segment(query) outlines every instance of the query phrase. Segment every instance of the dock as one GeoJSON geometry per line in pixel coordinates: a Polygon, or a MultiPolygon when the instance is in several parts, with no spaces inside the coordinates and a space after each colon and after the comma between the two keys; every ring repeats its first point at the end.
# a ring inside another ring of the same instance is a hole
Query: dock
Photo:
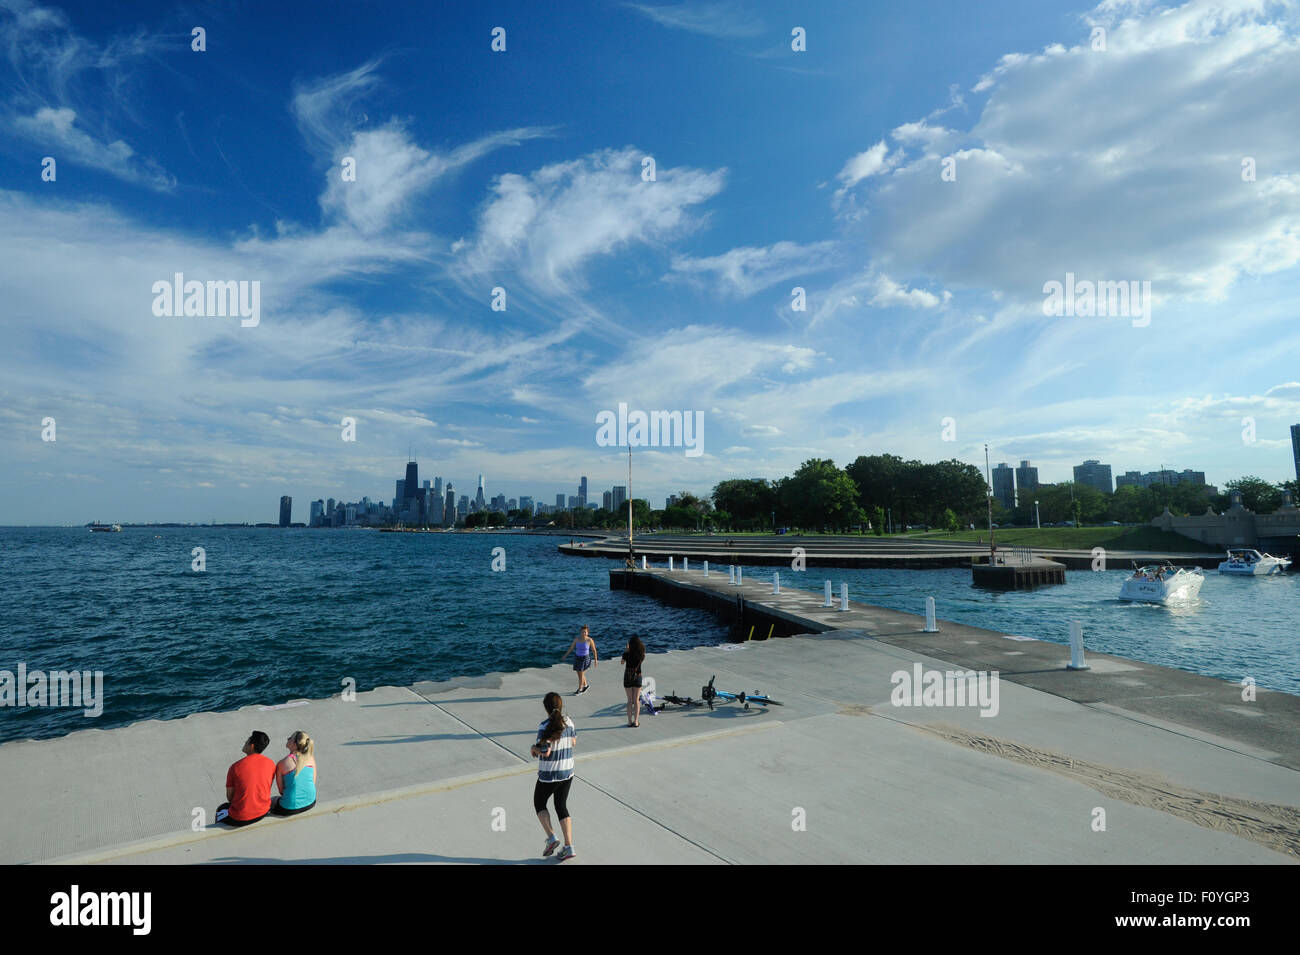
{"type": "Polygon", "coordinates": [[[1003,590],[1027,589],[1047,585],[1063,585],[1065,581],[1065,565],[1061,562],[1036,556],[1031,553],[998,552],[992,562],[987,558],[980,560],[973,560],[971,565],[973,583],[977,586],[1003,590]]]}

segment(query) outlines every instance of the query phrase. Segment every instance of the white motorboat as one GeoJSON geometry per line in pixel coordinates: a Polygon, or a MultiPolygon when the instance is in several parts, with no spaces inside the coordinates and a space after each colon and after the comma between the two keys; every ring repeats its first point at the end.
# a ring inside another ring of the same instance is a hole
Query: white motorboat
{"type": "Polygon", "coordinates": [[[1292,560],[1261,553],[1255,549],[1241,548],[1232,548],[1227,551],[1228,559],[1218,565],[1218,572],[1224,574],[1247,575],[1251,576],[1283,573],[1291,564],[1292,560]]]}
{"type": "Polygon", "coordinates": [[[1133,574],[1125,580],[1118,599],[1164,604],[1171,602],[1192,600],[1198,595],[1204,580],[1202,568],[1177,568],[1167,564],[1151,564],[1136,568],[1133,574]]]}

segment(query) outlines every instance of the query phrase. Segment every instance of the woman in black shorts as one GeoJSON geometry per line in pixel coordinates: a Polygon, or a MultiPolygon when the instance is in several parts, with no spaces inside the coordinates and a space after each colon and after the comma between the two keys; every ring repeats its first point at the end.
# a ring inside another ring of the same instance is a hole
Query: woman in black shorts
{"type": "Polygon", "coordinates": [[[627,698],[628,727],[639,727],[640,690],[642,685],[642,676],[641,669],[646,653],[644,645],[637,635],[633,635],[628,642],[625,652],[622,656],[625,667],[623,684],[627,698]]]}

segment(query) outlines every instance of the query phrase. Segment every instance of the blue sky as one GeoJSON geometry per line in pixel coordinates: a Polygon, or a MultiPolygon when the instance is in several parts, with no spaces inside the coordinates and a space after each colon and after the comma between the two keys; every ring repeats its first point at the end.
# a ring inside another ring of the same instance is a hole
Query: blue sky
{"type": "Polygon", "coordinates": [[[595,443],[597,412],[618,408],[703,411],[706,453],[690,458],[679,448],[638,451],[637,496],[708,490],[723,478],[788,474],[804,459],[888,452],[925,459],[1033,461],[1048,482],[1090,457],[1116,471],[1197,468],[1219,483],[1245,473],[1292,478],[1288,425],[1300,421],[1296,266],[1300,259],[1300,62],[1295,5],[1240,0],[1165,6],[1140,2],[844,5],[737,2],[508,4],[59,5],[0,0],[0,524],[91,520],[275,520],[279,495],[292,494],[298,520],[315,497],[390,497],[411,445],[426,476],[440,475],[469,491],[484,472],[489,495],[574,493],[581,473],[597,491],[625,480],[625,455],[595,443]],[[179,272],[191,280],[260,281],[260,324],[245,328],[237,317],[156,317],[152,285],[179,272]],[[1151,282],[1150,323],[1120,317],[1044,316],[1044,285],[1072,273],[1089,280],[1151,282]],[[356,419],[356,442],[341,441],[342,417],[356,419]],[[206,30],[206,51],[191,50],[193,27],[206,30]],[[56,441],[40,440],[45,417],[56,419],[56,441]],[[505,52],[491,50],[493,28],[505,28],[505,52]],[[806,31],[806,51],[790,48],[793,28],[806,31]],[[42,181],[43,158],[56,159],[56,179],[42,181]],[[494,287],[506,290],[505,311],[491,309],[494,287]]]}

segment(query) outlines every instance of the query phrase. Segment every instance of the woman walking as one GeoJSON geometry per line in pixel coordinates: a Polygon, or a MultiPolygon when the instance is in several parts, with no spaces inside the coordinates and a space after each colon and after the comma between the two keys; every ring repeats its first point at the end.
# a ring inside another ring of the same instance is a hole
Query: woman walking
{"type": "Polygon", "coordinates": [[[530,749],[531,754],[540,759],[539,772],[534,794],[534,807],[541,825],[546,835],[543,857],[550,856],[560,844],[552,827],[547,801],[553,797],[557,815],[564,838],[564,844],[557,856],[559,862],[576,856],[572,841],[572,824],[567,805],[567,799],[573,775],[573,753],[576,743],[576,730],[573,723],[562,711],[562,697],[555,691],[544,696],[543,705],[549,717],[539,725],[537,742],[530,749]]]}
{"type": "Polygon", "coordinates": [[[640,691],[642,684],[641,667],[646,654],[644,645],[637,635],[633,635],[628,642],[627,647],[622,657],[625,667],[623,683],[627,697],[627,714],[629,727],[639,727],[640,691]]]}
{"type": "Polygon", "coordinates": [[[594,668],[598,662],[596,645],[589,635],[589,628],[584,624],[579,635],[561,658],[562,662],[571,652],[575,654],[575,661],[572,668],[578,673],[578,687],[574,695],[581,694],[589,688],[586,676],[586,672],[589,667],[594,668]]]}

